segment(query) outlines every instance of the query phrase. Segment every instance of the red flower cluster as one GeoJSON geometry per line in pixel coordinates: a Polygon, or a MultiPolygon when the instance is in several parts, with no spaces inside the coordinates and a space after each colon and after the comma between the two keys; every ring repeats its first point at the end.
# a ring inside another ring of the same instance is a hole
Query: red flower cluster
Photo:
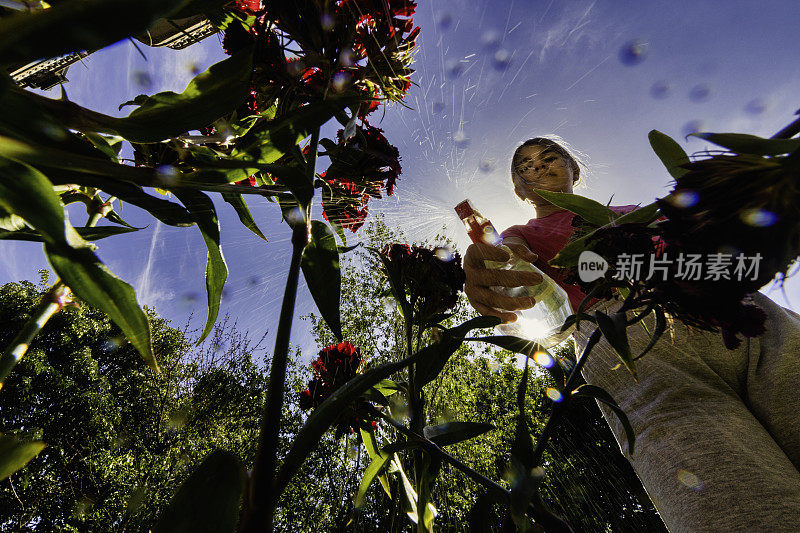
{"type": "Polygon", "coordinates": [[[379,128],[367,125],[356,127],[355,135],[349,140],[344,139],[343,130],[339,130],[337,137],[338,143],[329,142],[326,148],[331,161],[330,167],[321,174],[329,186],[323,190],[324,218],[354,232],[361,227],[368,212],[367,204],[370,198],[382,198],[382,190],[391,195],[401,172],[400,158],[398,149],[390,144],[379,128]]]}
{"type": "MultiPolygon", "coordinates": [[[[313,378],[308,383],[308,388],[300,393],[299,404],[300,408],[304,410],[314,409],[318,407],[337,390],[359,373],[363,362],[359,350],[349,342],[345,341],[326,347],[320,351],[317,358],[311,363],[313,378]]],[[[341,435],[347,430],[353,431],[359,424],[360,419],[351,413],[340,421],[337,427],[337,435],[341,435]]]]}
{"type": "Polygon", "coordinates": [[[424,322],[438,314],[444,313],[455,306],[458,300],[458,293],[464,288],[465,274],[461,264],[461,259],[458,253],[451,254],[444,248],[433,249],[396,243],[383,248],[380,253],[385,259],[383,270],[386,275],[395,281],[395,285],[402,287],[414,309],[417,322],[424,322]]]}

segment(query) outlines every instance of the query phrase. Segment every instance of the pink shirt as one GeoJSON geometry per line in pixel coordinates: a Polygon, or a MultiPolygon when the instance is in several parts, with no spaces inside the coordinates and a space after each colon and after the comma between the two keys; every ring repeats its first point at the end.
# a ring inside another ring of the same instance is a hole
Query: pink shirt
{"type": "MultiPolygon", "coordinates": [[[[568,294],[574,312],[578,307],[586,295],[581,291],[577,285],[566,284],[563,280],[565,272],[549,265],[549,261],[565,246],[574,229],[570,226],[575,213],[568,211],[558,211],[542,218],[531,219],[526,225],[516,225],[509,228],[501,234],[501,238],[516,237],[523,239],[531,250],[539,256],[535,264],[541,270],[556,281],[568,294]]],[[[609,206],[613,211],[623,214],[636,209],[638,205],[628,205],[624,206],[609,206]]]]}

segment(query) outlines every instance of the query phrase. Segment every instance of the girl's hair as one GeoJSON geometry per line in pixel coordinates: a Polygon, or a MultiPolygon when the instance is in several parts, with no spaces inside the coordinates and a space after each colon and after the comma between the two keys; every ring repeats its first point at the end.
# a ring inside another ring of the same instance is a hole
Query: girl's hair
{"type": "Polygon", "coordinates": [[[556,152],[567,160],[571,166],[573,171],[573,185],[578,185],[580,182],[580,167],[575,157],[559,143],[551,139],[543,137],[535,137],[527,140],[516,148],[512,158],[511,167],[511,174],[514,175],[515,169],[519,163],[519,153],[522,148],[528,146],[543,146],[556,152]]]}

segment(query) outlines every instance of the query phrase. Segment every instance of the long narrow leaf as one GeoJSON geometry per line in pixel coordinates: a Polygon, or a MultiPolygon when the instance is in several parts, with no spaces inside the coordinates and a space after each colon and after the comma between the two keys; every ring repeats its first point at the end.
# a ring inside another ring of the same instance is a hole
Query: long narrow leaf
{"type": "Polygon", "coordinates": [[[626,317],[625,313],[615,313],[609,316],[601,311],[596,311],[595,316],[597,324],[605,338],[620,357],[623,363],[628,369],[636,380],[638,376],[635,368],[626,330],[626,317]]]}
{"type": "Polygon", "coordinates": [[[243,225],[256,235],[265,241],[267,241],[267,239],[261,231],[254,220],[245,200],[241,194],[222,192],[222,198],[234,208],[239,218],[243,225]]]}
{"type": "Polygon", "coordinates": [[[208,314],[205,327],[197,343],[202,341],[212,330],[218,315],[224,285],[228,275],[228,269],[220,245],[220,230],[215,208],[211,199],[203,192],[188,190],[182,190],[175,193],[176,197],[183,202],[197,224],[208,250],[206,270],[205,274],[206,284],[208,314]]]}
{"type": "Polygon", "coordinates": [[[620,216],[620,215],[606,206],[594,200],[582,196],[569,193],[564,193],[535,189],[535,192],[554,205],[561,207],[576,214],[588,222],[596,226],[603,226],[612,222],[620,216]]]}
{"type": "Polygon", "coordinates": [[[373,480],[378,477],[395,455],[395,453],[407,448],[420,445],[412,441],[405,441],[387,445],[377,452],[365,471],[355,498],[354,505],[356,509],[362,508],[365,502],[366,494],[373,480]]]}
{"type": "MultiPolygon", "coordinates": [[[[92,241],[101,239],[112,236],[138,231],[140,228],[108,226],[86,228],[82,227],[75,228],[76,232],[85,240],[92,241]]],[[[8,231],[0,229],[0,240],[16,240],[36,242],[43,242],[44,238],[38,232],[29,229],[25,229],[14,231],[8,231]]]]}
{"type": "Polygon", "coordinates": [[[441,447],[450,445],[474,438],[494,429],[493,425],[485,423],[469,422],[450,422],[434,426],[426,426],[423,431],[424,436],[441,447]]]}

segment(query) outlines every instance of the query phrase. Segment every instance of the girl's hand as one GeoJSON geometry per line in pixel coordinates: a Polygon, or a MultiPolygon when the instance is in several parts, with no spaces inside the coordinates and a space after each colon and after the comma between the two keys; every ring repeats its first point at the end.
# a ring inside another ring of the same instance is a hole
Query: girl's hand
{"type": "MultiPolygon", "coordinates": [[[[513,322],[517,317],[512,311],[530,308],[535,304],[535,299],[530,297],[511,297],[494,291],[490,287],[497,286],[513,288],[523,286],[536,285],[542,281],[542,276],[534,272],[508,270],[486,269],[484,261],[507,262],[510,258],[508,253],[502,249],[488,244],[477,243],[469,246],[464,257],[464,267],[466,275],[465,292],[471,305],[481,314],[499,317],[504,323],[513,322]]],[[[504,242],[517,257],[532,263],[539,257],[521,244],[504,242]]]]}

